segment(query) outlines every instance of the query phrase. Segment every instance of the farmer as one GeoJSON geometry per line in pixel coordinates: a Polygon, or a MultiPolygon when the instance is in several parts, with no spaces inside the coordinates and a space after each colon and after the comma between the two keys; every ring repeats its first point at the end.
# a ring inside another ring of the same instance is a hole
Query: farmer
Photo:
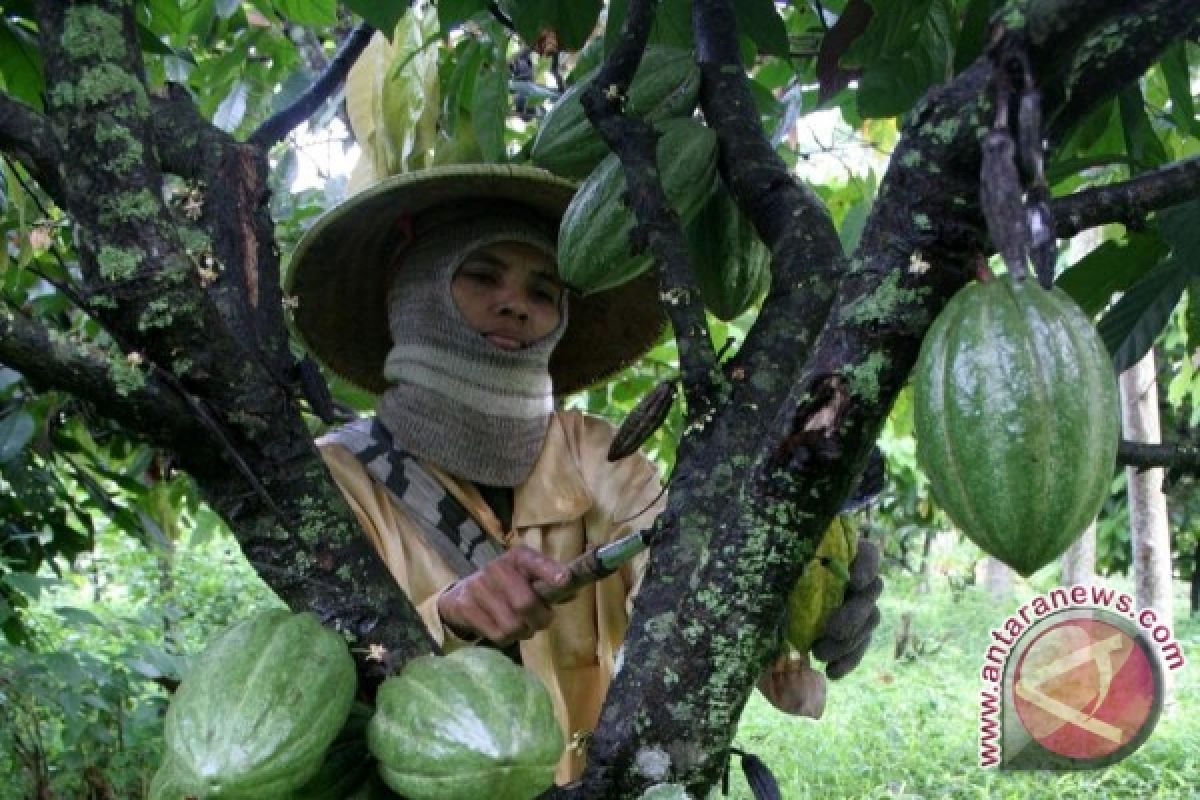
{"type": "MultiPolygon", "coordinates": [[[[646,560],[644,554],[555,606],[534,591],[534,581],[563,585],[566,563],[589,549],[650,526],[665,503],[655,465],[639,454],[610,463],[606,456],[615,430],[605,421],[556,408],[555,399],[594,384],[633,362],[659,338],[665,324],[652,275],[596,295],[570,298],[556,275],[556,229],[574,187],[537,169],[466,164],[401,175],[362,191],[318,221],[297,247],[287,289],[298,301],[293,320],[308,349],[338,376],[378,396],[375,418],[353,423],[319,440],[324,459],[377,552],[415,606],[433,639],[447,652],[474,642],[505,648],[546,685],[567,738],[595,728],[646,560]]],[[[803,660],[781,660],[759,683],[769,700],[788,712],[820,716],[825,680],[803,660]]],[[[832,667],[844,672],[858,662],[875,619],[876,588],[847,602],[858,603],[857,623],[842,642],[824,642],[832,667]]],[[[584,766],[580,750],[569,749],[557,772],[560,783],[577,776],[584,766]]]]}

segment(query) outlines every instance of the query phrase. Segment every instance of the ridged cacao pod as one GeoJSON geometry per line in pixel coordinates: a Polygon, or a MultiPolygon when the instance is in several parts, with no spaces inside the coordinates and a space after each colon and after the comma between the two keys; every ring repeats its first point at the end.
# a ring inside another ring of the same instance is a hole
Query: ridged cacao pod
{"type": "MultiPolygon", "coordinates": [[[[560,228],[558,244],[560,278],[570,287],[585,294],[601,291],[620,285],[642,274],[654,261],[649,253],[631,254],[630,237],[636,223],[633,211],[626,206],[626,182],[622,166],[615,154],[609,154],[578,189],[564,215],[560,228]]],[[[691,120],[670,120],[657,125],[661,133],[656,150],[660,178],[669,203],[685,224],[697,214],[715,186],[717,145],[716,136],[708,127],[691,120]]]]}
{"type": "MultiPolygon", "coordinates": [[[[579,99],[596,73],[594,69],[563,94],[542,121],[532,147],[531,156],[535,164],[562,176],[578,180],[585,178],[610,151],[588,119],[579,99]]],[[[680,48],[659,45],[647,47],[636,75],[629,88],[625,109],[626,113],[654,122],[675,117],[690,116],[695,107],[700,87],[700,74],[691,52],[680,48]]]]}
{"type": "Polygon", "coordinates": [[[849,567],[857,553],[859,533],[845,517],[837,516],[823,535],[812,559],[793,588],[788,601],[788,613],[785,637],[790,647],[798,652],[807,653],[822,631],[828,616],[843,603],[849,567]]]}
{"type": "Polygon", "coordinates": [[[180,797],[267,800],[286,797],[318,773],[324,755],[348,717],[356,686],[355,664],[342,637],[326,627],[311,613],[294,614],[285,610],[270,610],[241,621],[217,636],[188,671],[170,703],[165,720],[164,782],[171,790],[160,797],[176,800],[180,797]]]}
{"type": "Polygon", "coordinates": [[[326,752],[318,772],[302,786],[289,795],[289,800],[345,800],[367,784],[376,773],[375,762],[369,751],[366,740],[366,729],[374,709],[362,703],[355,703],[346,722],[326,752]]]}
{"type": "Polygon", "coordinates": [[[1095,517],[1109,493],[1119,436],[1119,408],[1113,362],[1090,321],[1062,290],[1043,290],[1034,280],[1015,281],[1006,277],[966,286],[953,297],[927,333],[913,376],[915,424],[919,460],[930,481],[934,497],[960,529],[982,549],[1026,577],[1059,556],[1095,517]]]}
{"type": "Polygon", "coordinates": [[[530,800],[552,785],[555,769],[565,745],[548,691],[534,676],[494,649],[470,646],[443,657],[427,656],[412,660],[399,675],[387,679],[378,690],[376,712],[368,726],[368,746],[378,761],[379,773],[388,786],[411,800],[530,800]]]}
{"type": "Polygon", "coordinates": [[[768,290],[770,278],[770,254],[749,220],[741,211],[728,191],[719,187],[709,198],[698,214],[687,226],[689,252],[700,292],[705,305],[713,315],[723,320],[732,320],[749,310],[768,290]]]}

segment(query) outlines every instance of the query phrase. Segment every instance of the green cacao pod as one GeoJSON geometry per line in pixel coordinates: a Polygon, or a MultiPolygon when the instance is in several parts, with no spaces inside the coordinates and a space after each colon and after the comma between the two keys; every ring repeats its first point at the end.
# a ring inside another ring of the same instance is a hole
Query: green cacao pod
{"type": "Polygon", "coordinates": [[[317,774],[325,754],[350,712],[356,685],[355,665],[342,636],[322,625],[314,614],[271,609],[237,623],[215,637],[188,672],[170,702],[164,723],[165,759],[187,797],[241,800],[283,798],[317,774]]]}
{"type": "MultiPolygon", "coordinates": [[[[535,164],[565,177],[580,180],[587,176],[610,151],[588,119],[579,100],[596,73],[594,69],[565,92],[543,119],[532,147],[531,156],[535,164]]],[[[625,109],[626,113],[654,122],[675,117],[690,116],[695,107],[700,87],[700,74],[691,52],[680,48],[659,45],[647,47],[636,75],[629,88],[625,109]]]]}
{"type": "Polygon", "coordinates": [[[913,376],[915,424],[919,459],[930,481],[934,497],[963,532],[986,552],[1027,576],[1059,556],[1095,517],[1109,492],[1119,435],[1119,411],[1115,375],[1110,357],[1089,319],[1061,289],[1045,290],[1033,280],[1016,281],[1006,277],[966,286],[951,299],[926,336],[913,376]]]}
{"type": "Polygon", "coordinates": [[[289,800],[344,800],[365,786],[375,774],[375,762],[368,749],[366,739],[366,731],[369,720],[374,712],[373,708],[362,703],[355,703],[346,722],[326,752],[318,773],[290,795],[289,800]]]}
{"type": "Polygon", "coordinates": [[[190,784],[180,773],[179,769],[170,760],[165,760],[152,778],[147,795],[147,800],[187,800],[200,797],[189,788],[190,784]]]}
{"type": "MultiPolygon", "coordinates": [[[[626,204],[627,187],[622,165],[615,154],[609,154],[586,180],[575,194],[562,219],[558,243],[560,278],[570,287],[585,294],[601,291],[620,285],[642,274],[654,262],[648,251],[634,255],[630,249],[630,236],[636,223],[633,212],[626,204]]],[[[676,119],[660,123],[656,126],[661,133],[656,150],[660,178],[669,203],[685,224],[697,214],[715,186],[717,143],[714,132],[697,121],[676,119]]]]}
{"type": "Polygon", "coordinates": [[[823,535],[813,558],[807,565],[789,596],[787,625],[785,637],[790,647],[798,652],[807,653],[820,634],[829,615],[843,603],[849,566],[857,553],[858,533],[846,518],[838,515],[823,535]]]}
{"type": "Polygon", "coordinates": [[[723,320],[731,320],[743,314],[759,301],[768,289],[770,278],[770,254],[749,220],[741,211],[729,192],[720,186],[709,198],[698,214],[687,226],[689,252],[700,292],[705,305],[713,315],[723,320]]]}
{"type": "Polygon", "coordinates": [[[565,741],[555,717],[549,693],[534,676],[491,648],[467,647],[444,657],[426,656],[412,660],[399,675],[387,679],[378,690],[376,712],[368,725],[368,745],[379,763],[379,774],[388,786],[411,800],[529,800],[550,787],[565,741]]]}

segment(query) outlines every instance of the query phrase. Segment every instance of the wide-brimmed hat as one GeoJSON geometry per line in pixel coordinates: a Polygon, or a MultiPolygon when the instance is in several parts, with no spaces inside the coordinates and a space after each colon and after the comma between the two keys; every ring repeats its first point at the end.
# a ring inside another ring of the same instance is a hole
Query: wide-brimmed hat
{"type": "MultiPolygon", "coordinates": [[[[475,164],[438,167],[394,176],[361,191],[322,216],[302,238],[293,255],[284,283],[285,292],[297,302],[291,314],[295,330],[309,352],[337,375],[367,391],[380,395],[388,386],[382,369],[391,344],[387,312],[387,296],[397,262],[395,252],[409,240],[423,213],[451,214],[457,206],[483,201],[494,204],[489,214],[512,208],[515,215],[533,213],[544,218],[556,228],[575,191],[575,185],[539,168],[509,165],[475,164]]],[[[628,366],[656,342],[667,323],[659,302],[655,276],[651,271],[614,289],[586,296],[570,295],[568,325],[548,364],[556,394],[561,396],[585,388],[628,366]]]]}

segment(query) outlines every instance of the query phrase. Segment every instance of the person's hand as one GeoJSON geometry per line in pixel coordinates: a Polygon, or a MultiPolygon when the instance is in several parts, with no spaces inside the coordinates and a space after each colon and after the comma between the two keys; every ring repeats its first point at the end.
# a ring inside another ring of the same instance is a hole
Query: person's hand
{"type": "Polygon", "coordinates": [[[758,683],[759,690],[774,707],[785,713],[819,719],[822,715],[825,707],[826,693],[825,677],[812,668],[808,653],[793,653],[777,658],[763,674],[758,683]]]}
{"type": "Polygon", "coordinates": [[[452,585],[438,600],[438,611],[444,624],[460,638],[468,641],[481,637],[501,646],[526,638],[548,627],[553,617],[552,607],[533,591],[533,581],[540,579],[556,586],[566,583],[568,572],[564,565],[528,547],[518,545],[476,572],[452,585]]]}
{"type": "Polygon", "coordinates": [[[819,637],[811,648],[812,656],[827,663],[825,673],[831,680],[838,680],[854,669],[865,655],[873,631],[881,621],[877,601],[883,589],[883,582],[879,574],[882,557],[878,547],[865,538],[860,538],[856,555],[849,567],[849,576],[843,604],[830,614],[819,637]]]}

